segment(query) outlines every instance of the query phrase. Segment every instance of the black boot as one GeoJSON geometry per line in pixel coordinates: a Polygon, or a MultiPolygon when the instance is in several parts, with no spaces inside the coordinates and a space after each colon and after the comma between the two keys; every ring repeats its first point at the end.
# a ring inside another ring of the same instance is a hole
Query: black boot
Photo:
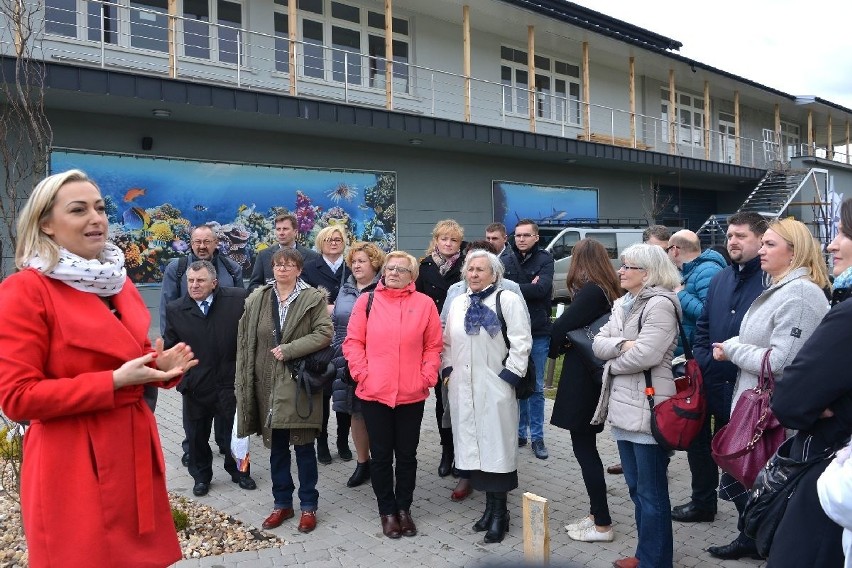
{"type": "Polygon", "coordinates": [[[442,455],[438,470],[439,477],[446,477],[451,473],[454,459],[454,451],[452,446],[448,445],[442,445],[442,455]]]}
{"type": "Polygon", "coordinates": [[[320,435],[316,441],[317,452],[316,450],[317,458],[318,462],[325,465],[330,464],[332,460],[328,446],[328,441],[327,436],[320,435]]]}
{"type": "Polygon", "coordinates": [[[491,543],[502,542],[509,525],[509,514],[507,508],[507,492],[496,492],[492,494],[492,516],[486,533],[484,539],[485,543],[491,543]]]}
{"type": "Polygon", "coordinates": [[[486,507],[481,519],[474,524],[473,529],[477,532],[487,531],[493,514],[493,492],[486,492],[486,507]]]}
{"type": "Polygon", "coordinates": [[[358,462],[352,475],[347,482],[347,487],[353,488],[359,486],[370,479],[370,462],[368,461],[362,463],[358,462]]]}

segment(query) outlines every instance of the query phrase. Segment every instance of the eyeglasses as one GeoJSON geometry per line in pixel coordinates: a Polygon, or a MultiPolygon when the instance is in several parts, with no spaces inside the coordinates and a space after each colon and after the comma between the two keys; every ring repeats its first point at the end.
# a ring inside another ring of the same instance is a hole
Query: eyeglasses
{"type": "Polygon", "coordinates": [[[207,239],[205,240],[193,240],[190,244],[197,246],[204,245],[209,246],[214,244],[216,242],[213,240],[207,239]]]}
{"type": "Polygon", "coordinates": [[[514,235],[516,239],[519,238],[524,239],[533,237],[538,235],[527,233],[515,233],[514,235]]]}
{"type": "Polygon", "coordinates": [[[330,239],[326,239],[327,244],[328,243],[335,244],[340,244],[344,242],[342,238],[328,238],[330,239]]]}
{"type": "Polygon", "coordinates": [[[646,270],[645,268],[641,267],[622,264],[619,269],[620,270],[646,270]]]}
{"type": "Polygon", "coordinates": [[[400,266],[389,266],[385,268],[385,272],[395,272],[401,274],[412,274],[412,269],[400,266]]]}
{"type": "Polygon", "coordinates": [[[676,245],[671,245],[667,247],[666,246],[665,251],[668,253],[671,249],[675,248],[676,249],[680,249],[680,247],[676,245]]]}
{"type": "Polygon", "coordinates": [[[297,265],[292,263],[288,264],[277,264],[277,263],[273,265],[273,269],[278,269],[287,271],[295,269],[297,269],[297,265]]]}

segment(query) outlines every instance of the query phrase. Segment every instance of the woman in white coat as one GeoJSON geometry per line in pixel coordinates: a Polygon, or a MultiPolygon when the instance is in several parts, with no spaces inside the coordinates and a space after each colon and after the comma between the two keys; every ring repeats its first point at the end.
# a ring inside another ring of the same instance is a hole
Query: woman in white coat
{"type": "Polygon", "coordinates": [[[467,256],[462,270],[467,284],[467,292],[452,301],[445,326],[442,376],[447,383],[450,411],[453,418],[453,438],[457,468],[471,471],[471,484],[474,489],[486,492],[486,507],[483,516],[474,526],[475,531],[486,531],[485,542],[501,542],[508,528],[509,518],[506,504],[507,492],[518,487],[516,434],[518,418],[518,407],[514,387],[525,373],[532,340],[529,321],[522,300],[517,294],[499,288],[504,268],[496,255],[478,249],[467,256]],[[496,311],[498,293],[503,318],[507,327],[508,349],[496,311]]]}

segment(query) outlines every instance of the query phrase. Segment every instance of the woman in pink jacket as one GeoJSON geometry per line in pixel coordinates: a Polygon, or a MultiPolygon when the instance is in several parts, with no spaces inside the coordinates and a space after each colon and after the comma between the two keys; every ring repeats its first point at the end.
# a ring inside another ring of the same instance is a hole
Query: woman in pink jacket
{"type": "Polygon", "coordinates": [[[402,251],[394,251],[387,255],[382,278],[374,292],[360,296],[353,307],[343,348],[353,380],[357,383],[356,394],[362,402],[362,411],[370,440],[371,466],[371,481],[377,499],[383,533],[390,538],[416,535],[417,530],[410,514],[417,468],[416,455],[425,402],[430,388],[436,385],[442,347],[442,331],[438,312],[433,301],[427,296],[414,290],[419,265],[414,257],[402,251]],[[393,464],[394,456],[396,460],[395,477],[393,464]]]}

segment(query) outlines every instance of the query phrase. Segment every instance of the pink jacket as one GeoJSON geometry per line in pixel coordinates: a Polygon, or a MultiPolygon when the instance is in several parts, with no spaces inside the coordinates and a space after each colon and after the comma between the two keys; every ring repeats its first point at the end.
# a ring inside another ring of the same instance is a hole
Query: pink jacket
{"type": "Polygon", "coordinates": [[[369,317],[365,314],[369,294],[362,294],[355,303],[349,321],[346,338],[342,346],[353,380],[357,383],[356,394],[361,400],[379,402],[391,407],[423,401],[429,396],[429,390],[437,381],[442,345],[442,332],[439,315],[432,299],[416,290],[413,282],[403,289],[387,288],[382,280],[376,287],[369,317]]]}

